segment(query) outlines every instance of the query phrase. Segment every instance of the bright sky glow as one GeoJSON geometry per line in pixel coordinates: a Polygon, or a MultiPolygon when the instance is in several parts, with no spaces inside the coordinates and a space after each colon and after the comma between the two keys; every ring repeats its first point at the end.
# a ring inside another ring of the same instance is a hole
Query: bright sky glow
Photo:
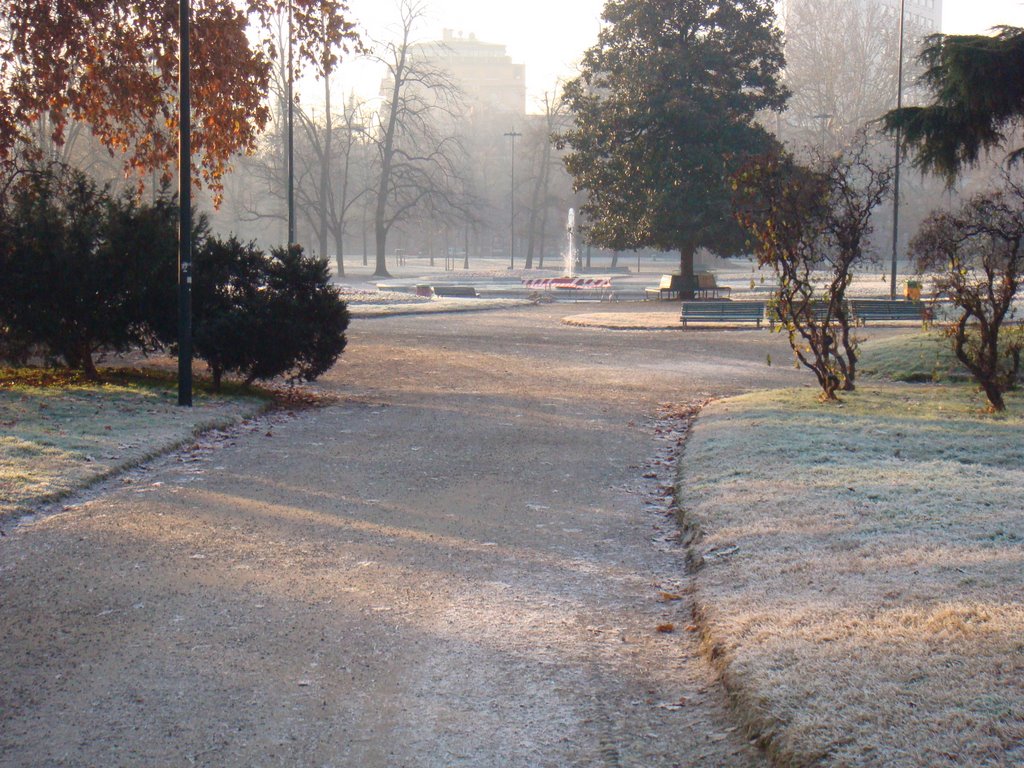
{"type": "MultiPolygon", "coordinates": [[[[439,39],[444,28],[475,34],[480,40],[505,44],[514,60],[527,64],[528,108],[558,81],[572,76],[574,63],[596,39],[603,0],[519,0],[513,3],[482,0],[427,0],[427,11],[418,36],[420,40],[439,39]]],[[[1024,0],[943,0],[943,31],[949,33],[981,33],[1000,23],[1024,27],[1024,0]]],[[[350,0],[352,15],[372,37],[383,38],[395,37],[393,26],[397,17],[397,2],[386,0],[350,0]]],[[[361,69],[345,73],[341,87],[368,95],[376,93],[380,77],[361,69]]]]}

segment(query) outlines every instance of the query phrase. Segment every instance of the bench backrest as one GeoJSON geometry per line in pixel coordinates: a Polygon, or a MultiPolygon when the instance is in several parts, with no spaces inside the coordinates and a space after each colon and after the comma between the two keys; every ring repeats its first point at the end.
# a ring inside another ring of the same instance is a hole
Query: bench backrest
{"type": "Polygon", "coordinates": [[[665,275],[662,275],[660,281],[659,286],[659,290],[664,290],[666,291],[674,289],[673,282],[674,275],[669,274],[665,275]]]}
{"type": "Polygon", "coordinates": [[[765,302],[749,301],[734,302],[730,301],[683,301],[681,305],[682,315],[714,315],[763,316],[766,306],[765,302]]]}
{"type": "Polygon", "coordinates": [[[698,283],[698,289],[703,290],[709,290],[718,288],[714,273],[699,273],[696,275],[698,283]]]}

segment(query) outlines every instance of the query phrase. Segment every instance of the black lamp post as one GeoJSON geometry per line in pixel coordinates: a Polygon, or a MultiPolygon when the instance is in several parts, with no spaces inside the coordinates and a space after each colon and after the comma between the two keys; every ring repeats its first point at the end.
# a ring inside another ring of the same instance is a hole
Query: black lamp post
{"type": "Polygon", "coordinates": [[[510,200],[510,269],[514,269],[515,233],[514,221],[515,217],[515,140],[523,134],[511,130],[503,135],[511,140],[511,177],[510,200]]]}
{"type": "Polygon", "coordinates": [[[292,38],[293,12],[292,2],[288,2],[288,33],[287,80],[286,90],[287,100],[287,211],[287,239],[289,248],[296,243],[296,233],[294,187],[294,115],[293,82],[294,75],[293,62],[293,42],[292,38]]]}
{"type": "Polygon", "coordinates": [[[190,56],[189,47],[190,13],[189,0],[180,0],[179,51],[179,246],[178,273],[179,297],[178,354],[178,405],[192,406],[192,365],[191,283],[192,277],[191,230],[191,153],[190,56]]]}
{"type": "Polygon", "coordinates": [[[820,121],[820,151],[824,154],[826,150],[826,132],[829,120],[830,120],[835,116],[831,113],[822,113],[811,116],[812,118],[820,121]]]}
{"type": "MultiPolygon", "coordinates": [[[[901,141],[901,131],[897,126],[895,145],[894,192],[891,271],[890,288],[890,299],[895,301],[896,293],[899,213],[901,156],[902,152],[901,141]]],[[[899,28],[897,99],[897,109],[902,109],[903,99],[903,68],[904,34],[905,0],[901,0],[900,5],[898,30],[899,28]]]]}

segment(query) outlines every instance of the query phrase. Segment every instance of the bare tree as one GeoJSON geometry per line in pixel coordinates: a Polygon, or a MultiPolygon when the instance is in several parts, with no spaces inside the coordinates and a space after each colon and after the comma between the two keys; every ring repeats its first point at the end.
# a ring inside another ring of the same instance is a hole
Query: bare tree
{"type": "Polygon", "coordinates": [[[303,141],[296,155],[298,175],[296,191],[301,211],[316,234],[319,245],[318,255],[326,256],[329,250],[328,239],[333,240],[337,276],[344,276],[343,241],[348,229],[349,214],[372,190],[366,183],[365,167],[370,163],[364,138],[366,119],[363,107],[352,95],[343,106],[340,114],[332,111],[329,84],[325,79],[325,108],[322,120],[303,109],[295,110],[303,132],[303,141]]]}
{"type": "Polygon", "coordinates": [[[385,67],[386,96],[380,111],[374,115],[368,137],[376,146],[378,169],[374,218],[376,249],[375,276],[387,276],[386,245],[388,236],[395,225],[419,211],[450,211],[463,205],[462,180],[458,172],[459,160],[464,150],[454,130],[461,99],[460,92],[448,73],[413,54],[415,29],[426,8],[417,0],[401,0],[399,41],[376,43],[377,52],[370,57],[385,67]]]}
{"type": "Polygon", "coordinates": [[[945,329],[957,358],[971,373],[985,394],[993,411],[1005,410],[1004,393],[1015,388],[1020,370],[1021,351],[1024,346],[1024,334],[1019,327],[1006,334],[1005,329],[1014,319],[1014,303],[1024,278],[1024,187],[1006,178],[1002,190],[972,197],[958,211],[934,213],[910,245],[919,270],[934,273],[937,295],[949,299],[959,314],[945,329]]]}
{"type": "Polygon", "coordinates": [[[544,114],[528,133],[526,145],[532,152],[532,191],[529,206],[529,228],[525,269],[533,268],[535,255],[539,253],[539,265],[543,267],[543,254],[545,235],[547,231],[549,214],[554,202],[552,195],[552,177],[559,177],[568,183],[568,179],[560,154],[556,152],[553,136],[569,127],[567,110],[559,92],[554,95],[546,92],[544,96],[544,114]]]}
{"type": "Polygon", "coordinates": [[[819,157],[813,169],[799,166],[790,154],[759,160],[736,178],[738,219],[751,234],[758,263],[773,269],[779,282],[772,308],[789,336],[790,344],[799,363],[814,373],[822,390],[822,400],[835,401],[837,390],[854,390],[857,359],[857,340],[851,333],[852,320],[846,302],[846,292],[853,278],[853,270],[870,257],[871,213],[887,196],[891,182],[891,168],[876,169],[867,158],[868,152],[863,141],[844,154],[819,157]]]}
{"type": "MultiPolygon", "coordinates": [[[[875,120],[894,105],[897,90],[898,18],[892,8],[877,0],[790,0],[783,9],[782,20],[786,32],[784,81],[791,93],[787,111],[778,117],[781,137],[797,145],[808,145],[826,151],[845,146],[870,122],[875,120]]],[[[912,51],[925,32],[908,17],[906,27],[907,51],[912,51]]],[[[908,91],[915,77],[915,65],[910,55],[905,57],[904,81],[908,91]]]]}

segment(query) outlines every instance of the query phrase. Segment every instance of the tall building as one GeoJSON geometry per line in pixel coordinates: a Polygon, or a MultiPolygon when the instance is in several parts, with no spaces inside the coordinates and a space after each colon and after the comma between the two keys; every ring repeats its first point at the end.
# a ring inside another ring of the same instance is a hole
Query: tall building
{"type": "MultiPolygon", "coordinates": [[[[942,11],[942,0],[905,0],[905,13],[906,22],[915,28],[923,31],[928,34],[941,31],[942,11]]],[[[891,7],[894,11],[898,11],[900,4],[900,0],[880,0],[885,5],[891,7]]]]}
{"type": "Polygon", "coordinates": [[[412,51],[413,56],[447,72],[463,91],[470,106],[478,109],[482,108],[506,115],[521,116],[525,114],[526,100],[525,65],[513,62],[504,45],[479,41],[474,34],[465,35],[445,28],[441,40],[419,44],[412,51]]]}

